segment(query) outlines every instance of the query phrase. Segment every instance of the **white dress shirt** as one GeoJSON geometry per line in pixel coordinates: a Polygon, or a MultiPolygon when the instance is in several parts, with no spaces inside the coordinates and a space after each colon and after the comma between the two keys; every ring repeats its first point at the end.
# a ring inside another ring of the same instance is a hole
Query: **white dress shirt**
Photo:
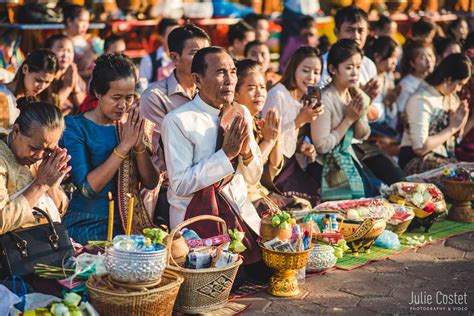
{"type": "MultiPolygon", "coordinates": [[[[220,110],[207,104],[197,95],[194,99],[165,116],[161,131],[170,186],[168,190],[168,200],[170,204],[170,224],[172,228],[184,221],[187,208],[194,194],[200,190],[210,186],[236,171],[234,177],[222,190],[223,195],[229,204],[240,213],[245,222],[258,234],[260,219],[253,205],[247,201],[247,190],[246,183],[252,185],[257,184],[260,180],[263,170],[261,155],[259,148],[251,132],[250,147],[254,158],[245,166],[240,155],[237,170],[234,169],[231,163],[222,149],[216,151],[216,143],[220,121],[219,116],[220,110]]],[[[248,110],[242,106],[250,131],[252,131],[252,118],[248,110]]]]}

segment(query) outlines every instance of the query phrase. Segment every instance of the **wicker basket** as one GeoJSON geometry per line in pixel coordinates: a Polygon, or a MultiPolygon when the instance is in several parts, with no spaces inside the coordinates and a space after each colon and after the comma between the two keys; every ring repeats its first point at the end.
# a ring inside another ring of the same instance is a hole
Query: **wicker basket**
{"type": "Polygon", "coordinates": [[[126,316],[161,315],[172,315],[173,308],[180,286],[183,282],[183,277],[170,271],[166,270],[162,276],[161,283],[155,288],[146,290],[127,293],[120,293],[98,287],[89,279],[86,284],[89,290],[91,301],[93,305],[100,315],[126,316]]]}
{"type": "MultiPolygon", "coordinates": [[[[181,287],[174,307],[175,311],[183,313],[194,314],[203,313],[221,308],[226,304],[236,275],[239,267],[242,263],[242,259],[230,266],[223,268],[187,269],[179,266],[170,253],[168,255],[168,269],[180,274],[185,279],[181,287]]],[[[207,215],[202,215],[187,220],[174,228],[171,232],[167,247],[170,252],[170,241],[173,240],[175,233],[179,231],[184,227],[195,222],[206,220],[216,221],[222,224],[223,231],[227,232],[227,227],[225,221],[218,217],[207,215]]]]}

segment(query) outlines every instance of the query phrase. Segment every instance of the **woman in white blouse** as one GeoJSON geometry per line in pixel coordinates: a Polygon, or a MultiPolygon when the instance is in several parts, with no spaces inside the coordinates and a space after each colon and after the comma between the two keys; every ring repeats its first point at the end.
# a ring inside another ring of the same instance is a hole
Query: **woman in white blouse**
{"type": "Polygon", "coordinates": [[[310,136],[309,129],[309,124],[317,118],[323,112],[323,108],[316,106],[316,100],[302,102],[303,97],[310,86],[315,86],[321,78],[322,64],[318,49],[304,45],[296,51],[289,61],[280,82],[269,91],[263,111],[264,116],[270,109],[274,109],[282,116],[281,129],[281,145],[285,161],[283,170],[275,180],[276,187],[282,192],[296,194],[309,199],[314,203],[318,184],[302,170],[315,161],[316,153],[313,145],[307,140],[310,136]]]}
{"type": "Polygon", "coordinates": [[[401,167],[409,174],[424,172],[441,166],[454,160],[454,153],[455,137],[461,137],[469,115],[467,101],[460,101],[457,94],[471,77],[471,61],[465,54],[452,54],[445,58],[408,101],[406,108],[407,128],[403,134],[399,162],[401,167]]]}
{"type": "Polygon", "coordinates": [[[408,100],[428,75],[432,73],[434,69],[436,61],[434,50],[431,44],[424,41],[413,41],[406,44],[403,48],[403,54],[401,62],[401,75],[403,77],[399,83],[401,90],[400,94],[396,101],[398,112],[402,114],[404,111],[408,100]]]}

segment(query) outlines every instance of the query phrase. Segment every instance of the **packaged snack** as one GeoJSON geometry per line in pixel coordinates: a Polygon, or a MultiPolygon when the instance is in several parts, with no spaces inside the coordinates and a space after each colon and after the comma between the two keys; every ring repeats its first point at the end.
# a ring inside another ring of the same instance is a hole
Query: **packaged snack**
{"type": "Polygon", "coordinates": [[[233,263],[238,261],[239,255],[236,253],[232,253],[228,251],[227,250],[225,246],[229,244],[223,244],[217,248],[213,255],[211,267],[220,268],[226,267],[227,266],[233,263]]]}
{"type": "Polygon", "coordinates": [[[197,248],[191,249],[190,253],[188,255],[187,268],[192,269],[196,269],[209,268],[211,265],[212,259],[212,255],[214,252],[216,250],[210,247],[200,247],[202,248],[197,248]]]}
{"type": "Polygon", "coordinates": [[[183,228],[181,231],[181,233],[183,237],[188,245],[188,246],[192,248],[201,246],[202,244],[202,240],[196,232],[187,228],[183,228]]]}

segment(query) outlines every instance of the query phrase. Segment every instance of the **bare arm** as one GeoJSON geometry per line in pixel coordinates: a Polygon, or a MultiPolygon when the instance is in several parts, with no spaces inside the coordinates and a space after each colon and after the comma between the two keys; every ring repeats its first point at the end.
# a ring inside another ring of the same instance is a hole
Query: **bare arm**
{"type": "MultiPolygon", "coordinates": [[[[109,181],[111,181],[117,172],[121,164],[123,159],[114,153],[112,153],[107,159],[104,163],[97,167],[87,174],[87,181],[93,191],[97,193],[101,191],[109,181]]],[[[123,140],[115,149],[119,154],[124,156],[128,156],[131,148],[130,144],[126,144],[123,140]]]]}
{"type": "Polygon", "coordinates": [[[441,145],[448,141],[451,136],[457,131],[454,127],[447,127],[437,134],[435,135],[429,136],[424,144],[422,148],[413,149],[416,155],[421,156],[423,156],[429,153],[441,145]]]}

